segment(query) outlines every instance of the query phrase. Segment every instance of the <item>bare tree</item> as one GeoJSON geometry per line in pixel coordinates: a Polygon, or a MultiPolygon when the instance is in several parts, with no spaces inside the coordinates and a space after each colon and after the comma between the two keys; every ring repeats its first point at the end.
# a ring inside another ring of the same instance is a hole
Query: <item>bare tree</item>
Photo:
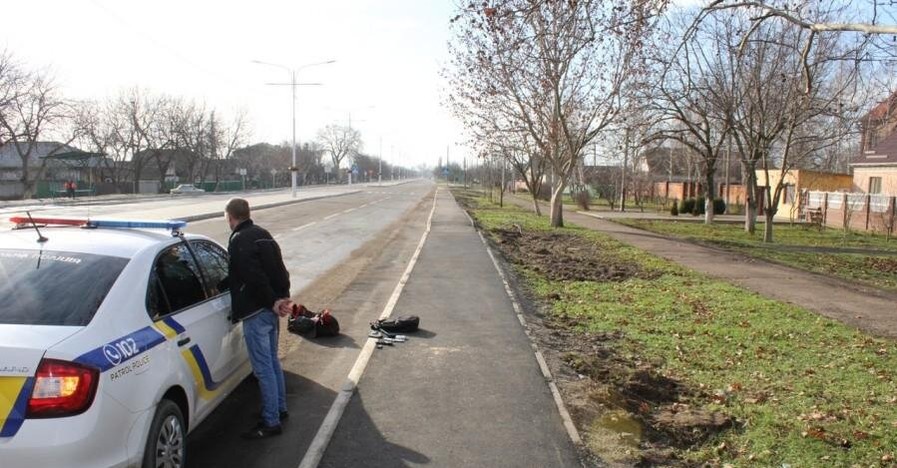
{"type": "Polygon", "coordinates": [[[659,121],[658,131],[649,138],[655,140],[673,139],[689,149],[698,157],[703,180],[705,224],[713,222],[713,200],[715,196],[715,174],[731,130],[728,120],[713,103],[720,101],[719,97],[731,91],[731,80],[728,75],[727,64],[732,59],[728,36],[738,20],[731,18],[713,18],[705,22],[700,30],[689,36],[685,36],[690,23],[686,18],[678,16],[665,23],[664,36],[671,39],[684,34],[685,39],[678,47],[675,40],[661,41],[667,47],[658,47],[651,57],[659,75],[653,86],[642,88],[651,94],[645,100],[650,103],[659,121]]]}
{"type": "Polygon", "coordinates": [[[451,98],[456,114],[473,116],[465,123],[476,125],[487,122],[507,133],[525,133],[539,155],[547,164],[552,187],[550,225],[556,227],[563,226],[562,195],[580,160],[584,148],[613,121],[621,109],[620,94],[623,85],[641,67],[640,55],[651,30],[653,18],[667,5],[664,0],[549,2],[533,0],[500,0],[486,3],[461,6],[453,21],[454,37],[450,50],[453,57],[451,66],[446,70],[451,86],[451,98]]]}
{"type": "Polygon", "coordinates": [[[217,191],[220,182],[222,165],[226,161],[232,158],[235,151],[245,143],[249,136],[247,116],[245,111],[239,109],[229,124],[225,125],[220,122],[215,111],[210,112],[205,133],[208,156],[205,160],[205,166],[202,171],[203,182],[208,173],[208,166],[213,164],[217,191]]]}
{"type": "Polygon", "coordinates": [[[74,139],[74,135],[64,135],[64,129],[68,120],[71,116],[71,108],[61,96],[55,83],[46,71],[28,71],[15,62],[11,54],[4,52],[0,55],[0,130],[0,143],[11,145],[21,161],[21,172],[20,181],[23,187],[23,198],[31,198],[34,194],[37,182],[46,170],[47,158],[67,147],[74,139]],[[32,162],[44,138],[55,134],[65,141],[56,142],[41,158],[38,167],[33,167],[32,162]]]}
{"type": "Polygon", "coordinates": [[[361,133],[356,129],[350,127],[337,124],[329,124],[318,132],[318,142],[330,155],[334,168],[338,173],[342,161],[361,150],[361,133]]]}

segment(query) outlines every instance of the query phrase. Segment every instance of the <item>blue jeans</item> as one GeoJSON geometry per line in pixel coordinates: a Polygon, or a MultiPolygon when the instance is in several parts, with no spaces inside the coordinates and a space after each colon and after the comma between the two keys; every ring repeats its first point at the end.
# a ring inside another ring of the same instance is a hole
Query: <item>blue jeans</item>
{"type": "Polygon", "coordinates": [[[243,321],[243,331],[252,368],[259,384],[262,403],[262,421],[268,427],[280,425],[279,413],[287,410],[284,378],[278,355],[279,318],[271,309],[264,309],[260,312],[243,321]]]}

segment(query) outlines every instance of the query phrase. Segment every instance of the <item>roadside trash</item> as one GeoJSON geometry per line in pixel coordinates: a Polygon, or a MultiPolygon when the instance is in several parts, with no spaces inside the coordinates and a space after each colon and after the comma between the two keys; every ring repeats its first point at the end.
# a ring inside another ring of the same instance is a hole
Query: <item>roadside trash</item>
{"type": "Polygon", "coordinates": [[[331,313],[329,309],[325,309],[320,312],[312,312],[303,305],[293,305],[293,310],[289,318],[287,327],[289,332],[309,338],[326,337],[338,335],[340,330],[338,321],[331,313]]]}

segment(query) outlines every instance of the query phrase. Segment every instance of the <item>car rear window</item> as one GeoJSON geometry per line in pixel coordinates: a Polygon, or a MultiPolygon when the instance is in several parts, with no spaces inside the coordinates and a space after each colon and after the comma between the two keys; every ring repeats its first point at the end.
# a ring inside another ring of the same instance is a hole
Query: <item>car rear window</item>
{"type": "Polygon", "coordinates": [[[0,249],[0,323],[5,324],[83,326],[88,324],[128,261],[124,258],[70,252],[0,249]]]}

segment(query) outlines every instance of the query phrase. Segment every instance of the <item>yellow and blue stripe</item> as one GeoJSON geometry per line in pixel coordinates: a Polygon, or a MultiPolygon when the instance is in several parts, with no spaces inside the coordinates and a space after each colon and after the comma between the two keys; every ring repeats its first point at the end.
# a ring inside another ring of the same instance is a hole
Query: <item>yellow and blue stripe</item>
{"type": "Polygon", "coordinates": [[[34,377],[0,377],[0,437],[11,437],[15,435],[25,420],[25,416],[28,400],[32,392],[34,384],[34,377]]]}
{"type": "MultiPolygon", "coordinates": [[[[199,393],[200,398],[207,400],[213,399],[217,396],[219,388],[233,376],[237,373],[235,371],[220,382],[216,382],[213,378],[207,361],[198,345],[194,345],[181,351],[182,356],[190,370],[199,393]]],[[[171,317],[168,317],[156,322],[157,329],[168,339],[174,339],[180,334],[186,331],[184,327],[171,317]]]]}
{"type": "Polygon", "coordinates": [[[155,324],[165,337],[170,340],[175,338],[180,334],[186,331],[184,327],[171,317],[167,317],[155,322],[155,324]]]}

